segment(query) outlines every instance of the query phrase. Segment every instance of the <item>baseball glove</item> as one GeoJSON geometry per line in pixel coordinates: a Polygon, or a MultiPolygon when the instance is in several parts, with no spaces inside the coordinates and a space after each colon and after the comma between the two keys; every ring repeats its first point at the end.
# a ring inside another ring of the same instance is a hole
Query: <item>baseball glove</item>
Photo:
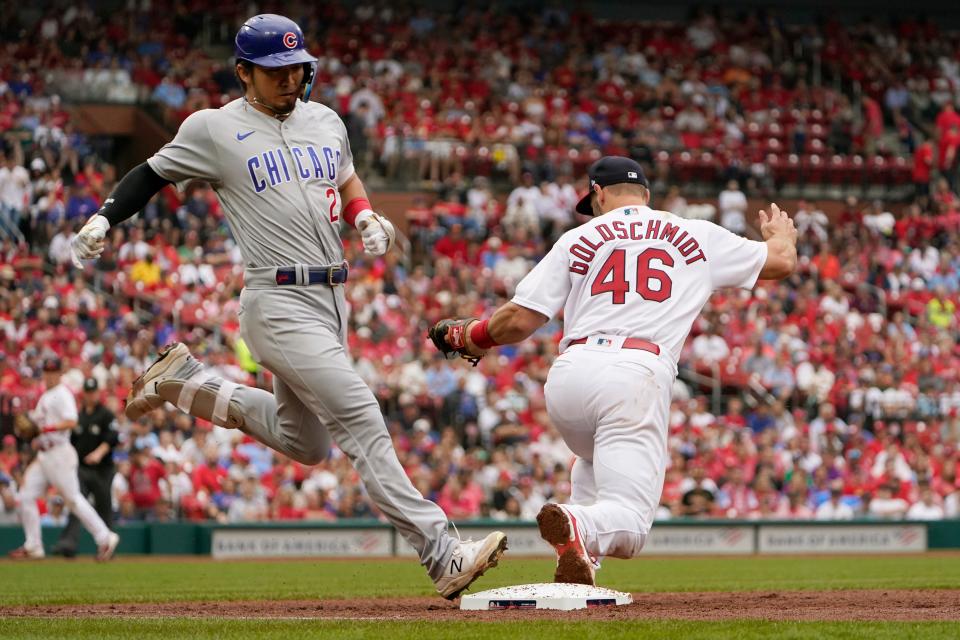
{"type": "Polygon", "coordinates": [[[36,423],[25,413],[19,413],[14,416],[13,420],[14,432],[17,437],[24,441],[29,441],[39,435],[40,430],[36,423]]]}
{"type": "Polygon", "coordinates": [[[485,354],[485,351],[472,352],[467,341],[467,326],[477,318],[466,318],[464,319],[442,319],[429,329],[428,335],[436,348],[446,356],[455,354],[468,361],[475,367],[485,354]]]}

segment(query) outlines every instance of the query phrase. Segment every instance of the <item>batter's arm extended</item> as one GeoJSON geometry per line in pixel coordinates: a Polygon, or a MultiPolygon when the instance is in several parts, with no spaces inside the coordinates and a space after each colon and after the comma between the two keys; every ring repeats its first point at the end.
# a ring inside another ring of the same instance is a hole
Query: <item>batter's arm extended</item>
{"type": "Polygon", "coordinates": [[[141,210],[154,195],[171,182],[159,176],[145,161],[128,172],[105,201],[98,213],[91,217],[75,237],[72,243],[73,262],[78,268],[82,268],[81,260],[98,258],[104,250],[106,232],[112,226],[128,219],[141,210]]]}

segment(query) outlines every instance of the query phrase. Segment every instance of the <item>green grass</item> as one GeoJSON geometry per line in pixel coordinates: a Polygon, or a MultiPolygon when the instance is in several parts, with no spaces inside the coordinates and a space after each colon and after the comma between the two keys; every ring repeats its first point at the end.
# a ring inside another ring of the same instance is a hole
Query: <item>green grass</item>
{"type": "MultiPolygon", "coordinates": [[[[176,559],[120,559],[108,564],[79,561],[50,560],[32,563],[0,562],[0,605],[64,604],[214,600],[298,599],[429,595],[436,592],[422,568],[413,560],[219,562],[176,559]]],[[[629,592],[940,588],[954,589],[960,585],[960,555],[915,555],[911,556],[817,557],[658,558],[606,562],[597,577],[601,585],[629,592]]],[[[500,565],[478,581],[473,590],[552,580],[552,560],[507,557],[500,565]]]]}
{"type": "Polygon", "coordinates": [[[742,640],[777,638],[808,640],[823,638],[836,639],[903,640],[914,638],[954,640],[957,636],[957,623],[885,623],[847,622],[819,623],[740,621],[718,622],[670,621],[621,621],[605,622],[529,621],[514,626],[505,623],[439,622],[388,622],[271,620],[95,619],[72,620],[54,619],[0,619],[0,638],[130,639],[135,640],[186,638],[236,638],[289,640],[293,638],[388,638],[392,640],[439,640],[448,638],[458,640],[518,638],[533,640],[609,640],[620,638],[707,640],[718,638],[735,638],[742,640]]]}
{"type": "MultiPolygon", "coordinates": [[[[32,618],[0,618],[0,638],[127,638],[135,640],[189,638],[388,638],[392,640],[516,638],[554,640],[612,640],[617,638],[696,639],[731,638],[750,640],[764,638],[812,639],[859,638],[874,640],[921,638],[937,640],[958,638],[958,622],[781,622],[754,620],[700,621],[672,620],[529,620],[512,623],[491,621],[398,621],[194,618],[190,619],[93,617],[72,619],[32,618]]],[[[87,561],[51,560],[33,563],[0,562],[0,605],[76,604],[93,603],[311,599],[429,595],[435,593],[423,570],[412,560],[321,561],[317,560],[218,562],[191,559],[125,558],[103,565],[87,561]]],[[[599,576],[602,585],[631,592],[939,588],[953,589],[960,585],[960,555],[941,554],[910,556],[678,558],[645,558],[632,561],[607,561],[599,576]]],[[[550,559],[510,558],[476,584],[476,589],[547,580],[553,575],[550,559]]]]}

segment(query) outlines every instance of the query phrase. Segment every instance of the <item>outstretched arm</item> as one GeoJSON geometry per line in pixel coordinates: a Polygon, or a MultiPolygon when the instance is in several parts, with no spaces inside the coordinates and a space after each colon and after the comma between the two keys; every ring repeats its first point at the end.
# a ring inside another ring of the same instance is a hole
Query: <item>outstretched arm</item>
{"type": "Polygon", "coordinates": [[[437,348],[446,355],[456,353],[476,366],[487,350],[495,346],[519,342],[528,337],[550,319],[545,315],[509,301],[497,310],[489,320],[466,319],[445,319],[440,321],[429,330],[428,336],[437,348]]]}
{"type": "Polygon", "coordinates": [[[110,227],[131,217],[143,208],[151,198],[165,186],[171,182],[159,176],[145,161],[128,172],[105,201],[99,212],[90,218],[74,239],[72,244],[74,265],[82,269],[81,260],[98,258],[103,252],[106,233],[110,227]]]}
{"type": "Polygon", "coordinates": [[[468,335],[473,341],[473,330],[476,329],[477,336],[482,340],[485,334],[490,339],[484,343],[494,342],[487,347],[499,345],[518,343],[529,337],[549,320],[545,315],[512,302],[508,302],[495,311],[489,320],[475,322],[468,325],[468,335]]]}
{"type": "Polygon", "coordinates": [[[476,364],[486,351],[495,346],[520,342],[531,335],[561,310],[571,288],[565,246],[558,242],[536,266],[518,283],[513,300],[499,307],[488,320],[465,319],[455,320],[441,320],[429,331],[429,336],[437,348],[445,354],[454,352],[476,364]]]}

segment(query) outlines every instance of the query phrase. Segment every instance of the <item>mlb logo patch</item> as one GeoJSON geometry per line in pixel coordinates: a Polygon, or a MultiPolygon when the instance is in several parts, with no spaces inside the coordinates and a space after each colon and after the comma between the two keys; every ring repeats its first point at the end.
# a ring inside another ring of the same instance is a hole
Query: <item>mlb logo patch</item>
{"type": "Polygon", "coordinates": [[[597,345],[600,346],[609,346],[613,344],[613,341],[609,339],[605,338],[598,338],[597,341],[597,345]]]}
{"type": "Polygon", "coordinates": [[[636,179],[638,178],[638,174],[635,172],[630,171],[632,172],[627,172],[627,177],[631,179],[636,179]]]}

